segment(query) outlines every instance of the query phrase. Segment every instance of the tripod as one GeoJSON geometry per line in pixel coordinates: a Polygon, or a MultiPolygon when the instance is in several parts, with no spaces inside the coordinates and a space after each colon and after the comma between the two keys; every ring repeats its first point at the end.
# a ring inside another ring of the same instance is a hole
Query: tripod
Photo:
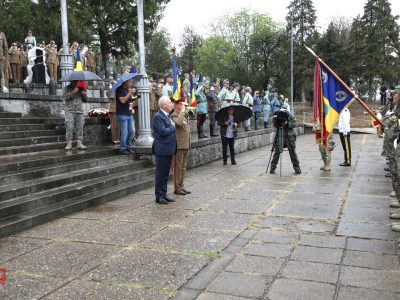
{"type": "MultiPolygon", "coordinates": [[[[269,169],[272,157],[275,151],[278,150],[280,154],[280,156],[283,152],[284,143],[283,134],[283,126],[284,125],[280,124],[275,134],[273,146],[272,147],[270,156],[266,171],[267,174],[269,169]],[[276,134],[278,134],[278,149],[275,149],[275,144],[276,134]]],[[[282,157],[280,157],[280,176],[281,178],[282,168],[282,157]]]]}

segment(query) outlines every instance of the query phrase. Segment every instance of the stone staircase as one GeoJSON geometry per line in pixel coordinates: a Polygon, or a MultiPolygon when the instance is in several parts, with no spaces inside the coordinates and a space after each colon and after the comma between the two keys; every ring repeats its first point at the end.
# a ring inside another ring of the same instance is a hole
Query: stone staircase
{"type": "Polygon", "coordinates": [[[65,145],[65,130],[62,119],[48,118],[22,118],[20,114],[0,112],[0,237],[4,237],[70,213],[112,200],[148,187],[154,184],[154,169],[147,160],[136,161],[130,156],[117,155],[117,148],[110,146],[99,146],[97,141],[84,141],[89,150],[83,151],[74,150],[67,152],[63,149],[65,145]]]}

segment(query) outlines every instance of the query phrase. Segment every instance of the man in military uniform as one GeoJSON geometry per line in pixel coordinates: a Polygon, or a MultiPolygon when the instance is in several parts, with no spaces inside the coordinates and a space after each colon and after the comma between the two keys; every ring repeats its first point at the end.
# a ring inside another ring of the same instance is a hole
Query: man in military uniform
{"type": "Polygon", "coordinates": [[[213,137],[218,136],[215,131],[216,127],[216,122],[215,115],[219,108],[219,103],[215,89],[215,87],[212,83],[209,89],[209,90],[206,94],[206,96],[208,104],[208,109],[210,128],[210,136],[213,137]]]}
{"type": "Polygon", "coordinates": [[[182,98],[175,102],[175,108],[173,113],[171,116],[172,121],[175,123],[176,129],[175,135],[176,133],[177,148],[173,163],[174,169],[174,194],[181,195],[186,195],[192,193],[184,188],[184,180],[186,171],[188,152],[191,146],[190,131],[190,126],[189,115],[185,107],[189,105],[185,98],[182,98]]]}
{"type": "MultiPolygon", "coordinates": [[[[394,142],[390,143],[393,148],[393,152],[390,152],[391,148],[386,148],[386,153],[389,157],[394,154],[395,160],[393,163],[393,159],[389,158],[389,165],[392,177],[392,181],[396,197],[391,202],[390,207],[396,208],[400,208],[400,178],[399,174],[400,164],[400,148],[398,145],[394,149],[394,142]],[[393,183],[394,179],[395,183],[393,183]]],[[[385,127],[385,140],[387,135],[394,135],[390,139],[394,141],[397,138],[397,142],[399,142],[399,128],[398,121],[400,117],[400,106],[398,103],[400,96],[400,84],[394,88],[391,92],[393,105],[396,105],[394,112],[389,118],[392,123],[396,123],[392,125],[392,133],[390,127],[388,134],[386,131],[386,123],[384,123],[385,127]]],[[[390,218],[395,219],[400,219],[400,210],[391,213],[390,218]]],[[[392,224],[392,230],[395,231],[400,232],[400,223],[397,222],[392,224]]],[[[385,122],[387,118],[384,118],[384,122],[385,122]]],[[[385,116],[389,114],[386,112],[385,116]]]]}
{"type": "Polygon", "coordinates": [[[21,53],[18,48],[17,42],[13,42],[12,47],[8,50],[9,58],[9,62],[11,67],[13,82],[19,85],[20,81],[21,56],[21,53]]]}
{"type": "Polygon", "coordinates": [[[86,70],[91,72],[95,72],[96,69],[95,54],[92,50],[92,47],[89,47],[87,52],[85,53],[86,63],[86,70]]]}
{"type": "Polygon", "coordinates": [[[188,103],[190,103],[190,87],[189,74],[185,72],[184,77],[185,78],[182,84],[182,94],[184,98],[185,98],[188,103]]]}
{"type": "Polygon", "coordinates": [[[59,62],[58,56],[57,47],[54,41],[51,41],[49,45],[46,46],[46,58],[47,56],[46,63],[48,70],[49,75],[56,83],[58,79],[57,76],[57,69],[59,62]]]}
{"type": "Polygon", "coordinates": [[[221,103],[221,107],[223,108],[227,106],[231,103],[231,101],[229,97],[230,92],[229,91],[229,80],[225,79],[223,82],[223,87],[219,93],[218,94],[218,99],[221,103]]]}
{"type": "Polygon", "coordinates": [[[7,57],[8,50],[8,46],[6,37],[4,33],[0,31],[0,84],[3,91],[4,91],[5,86],[8,85],[8,79],[6,84],[5,78],[5,74],[6,70],[8,71],[7,57]]]}
{"type": "Polygon", "coordinates": [[[282,108],[278,113],[276,118],[275,125],[277,129],[275,136],[273,147],[274,155],[271,164],[270,173],[274,175],[279,160],[280,154],[279,144],[281,143],[288,148],[292,164],[296,174],[301,174],[301,170],[299,165],[299,161],[297,155],[295,151],[296,145],[296,135],[294,129],[296,126],[296,121],[295,117],[286,110],[282,108]],[[279,131],[282,130],[282,136],[283,140],[280,142],[279,131]]]}

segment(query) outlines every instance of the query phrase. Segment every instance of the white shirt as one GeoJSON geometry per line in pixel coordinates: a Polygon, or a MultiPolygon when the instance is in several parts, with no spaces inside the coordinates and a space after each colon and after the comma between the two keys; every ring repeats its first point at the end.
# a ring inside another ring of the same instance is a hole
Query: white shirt
{"type": "Polygon", "coordinates": [[[346,108],[342,110],[340,114],[338,124],[338,128],[339,132],[344,133],[350,133],[351,130],[350,125],[350,113],[348,109],[346,108]]]}

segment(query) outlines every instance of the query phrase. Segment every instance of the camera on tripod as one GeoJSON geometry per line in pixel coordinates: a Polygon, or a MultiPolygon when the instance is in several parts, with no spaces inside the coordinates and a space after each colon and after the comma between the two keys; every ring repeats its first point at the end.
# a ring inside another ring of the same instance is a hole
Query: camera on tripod
{"type": "Polygon", "coordinates": [[[273,117],[274,123],[276,127],[283,127],[284,124],[289,121],[289,112],[285,109],[280,109],[280,110],[275,112],[273,117]]]}

